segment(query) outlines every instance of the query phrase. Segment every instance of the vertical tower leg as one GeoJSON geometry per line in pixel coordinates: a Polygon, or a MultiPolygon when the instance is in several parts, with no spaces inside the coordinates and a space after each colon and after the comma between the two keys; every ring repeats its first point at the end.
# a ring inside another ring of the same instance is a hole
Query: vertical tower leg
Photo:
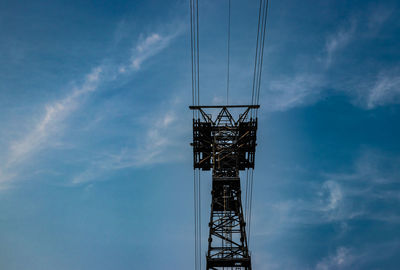
{"type": "Polygon", "coordinates": [[[248,251],[246,234],[241,201],[240,177],[213,177],[212,197],[211,210],[209,228],[209,232],[207,262],[207,269],[221,269],[226,268],[251,270],[251,259],[248,251]]]}

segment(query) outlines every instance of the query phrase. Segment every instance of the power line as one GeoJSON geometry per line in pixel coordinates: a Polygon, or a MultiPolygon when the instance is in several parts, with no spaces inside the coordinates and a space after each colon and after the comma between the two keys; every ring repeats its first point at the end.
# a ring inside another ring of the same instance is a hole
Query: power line
{"type": "Polygon", "coordinates": [[[249,171],[247,168],[246,173],[246,181],[245,186],[246,184],[245,191],[245,220],[247,224],[248,210],[248,193],[249,177],[249,171]]]}
{"type": "Polygon", "coordinates": [[[199,9],[198,0],[190,0],[190,17],[191,49],[191,58],[192,80],[192,105],[199,105],[200,100],[200,96],[199,85],[200,85],[199,78],[200,78],[199,73],[199,63],[200,59],[199,54],[199,48],[200,44],[199,37],[199,9]]]}
{"type": "MultiPolygon", "coordinates": [[[[192,87],[192,105],[199,105],[200,96],[199,85],[199,15],[198,0],[190,0],[190,10],[191,54],[192,87]]],[[[195,254],[195,270],[201,269],[201,196],[200,171],[196,172],[195,168],[193,177],[194,179],[194,191],[194,216],[195,230],[194,234],[195,254]]],[[[193,113],[193,118],[199,118],[199,112],[195,112],[197,113],[193,113]]]]}
{"type": "Polygon", "coordinates": [[[196,7],[197,13],[196,17],[197,23],[197,58],[197,92],[198,96],[197,101],[198,102],[197,105],[201,104],[200,103],[200,96],[199,79],[199,15],[198,0],[196,0],[196,7]]]}
{"type": "Polygon", "coordinates": [[[201,237],[201,181],[200,170],[198,170],[198,232],[199,236],[198,239],[198,243],[199,247],[198,251],[199,257],[199,269],[201,269],[201,264],[202,266],[201,259],[201,252],[202,248],[201,237]]]}
{"type": "Polygon", "coordinates": [[[196,176],[196,172],[194,169],[193,173],[193,177],[194,183],[193,181],[194,194],[193,192],[194,198],[194,216],[195,230],[194,234],[195,242],[195,270],[197,270],[198,261],[197,242],[197,204],[197,189],[196,176]]]}
{"type": "Polygon", "coordinates": [[[202,246],[201,241],[201,177],[200,170],[194,170],[193,172],[193,176],[194,180],[193,184],[194,190],[193,188],[194,202],[194,213],[195,233],[195,269],[201,269],[201,250],[202,246]]]}
{"type": "Polygon", "coordinates": [[[262,73],[264,54],[264,50],[266,31],[266,27],[268,14],[268,10],[269,0],[266,0],[265,2],[264,17],[262,33],[262,44],[261,49],[260,64],[258,81],[258,85],[257,98],[256,102],[257,104],[259,103],[259,99],[261,84],[262,73]]]}
{"type": "Polygon", "coordinates": [[[227,101],[226,103],[228,106],[229,102],[229,89],[230,71],[230,40],[231,16],[231,0],[229,0],[228,3],[228,42],[227,59],[227,101]]]}
{"type": "Polygon", "coordinates": [[[250,183],[249,200],[249,207],[248,212],[249,210],[248,217],[248,244],[250,247],[251,231],[251,223],[252,205],[253,187],[253,183],[254,183],[253,179],[253,175],[254,171],[255,170],[251,169],[250,183]]]}
{"type": "Polygon", "coordinates": [[[254,68],[253,83],[252,92],[252,96],[251,105],[253,105],[255,104],[254,99],[255,90],[256,82],[257,69],[259,46],[260,25],[261,17],[262,4],[263,0],[260,0],[259,12],[258,21],[257,31],[256,48],[255,57],[254,68]]]}
{"type": "MultiPolygon", "coordinates": [[[[252,97],[251,104],[254,105],[259,104],[259,100],[261,84],[262,70],[264,54],[264,50],[266,31],[267,18],[268,12],[269,0],[260,0],[259,10],[258,27],[256,45],[255,59],[254,68],[253,85],[252,90],[252,97]]],[[[251,117],[257,116],[257,110],[252,110],[251,117]]]]}

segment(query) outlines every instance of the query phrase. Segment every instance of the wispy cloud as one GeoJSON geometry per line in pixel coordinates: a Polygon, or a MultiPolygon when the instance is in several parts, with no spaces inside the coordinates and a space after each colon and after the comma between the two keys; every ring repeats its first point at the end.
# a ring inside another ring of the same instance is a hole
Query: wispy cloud
{"type": "Polygon", "coordinates": [[[283,78],[273,79],[265,86],[263,104],[267,104],[268,109],[274,111],[282,111],[315,103],[328,94],[328,89],[334,89],[346,93],[355,105],[365,109],[373,109],[377,107],[392,104],[400,104],[400,74],[398,66],[387,69],[380,68],[367,74],[357,75],[357,72],[353,72],[352,77],[348,77],[343,73],[339,72],[338,74],[343,74],[341,78],[332,80],[329,74],[333,69],[332,65],[337,57],[341,57],[340,52],[344,50],[353,42],[359,42],[360,40],[371,41],[376,38],[382,25],[386,23],[393,11],[385,7],[378,7],[370,12],[365,12],[363,16],[350,19],[333,32],[327,35],[323,49],[323,55],[315,58],[319,60],[313,63],[313,68],[310,72],[294,74],[283,78]],[[371,34],[365,34],[366,31],[371,34]]]}
{"type": "Polygon", "coordinates": [[[396,104],[400,103],[400,73],[395,74],[391,74],[387,72],[381,72],[378,76],[376,80],[373,84],[369,89],[366,100],[366,106],[368,109],[372,109],[378,106],[389,104],[396,104]]]}
{"type": "MultiPolygon", "coordinates": [[[[4,184],[17,176],[18,166],[22,166],[22,162],[27,160],[33,156],[36,152],[49,146],[49,138],[61,130],[63,126],[63,121],[80,107],[83,103],[83,98],[87,96],[91,93],[101,88],[103,82],[111,82],[119,78],[116,74],[136,72],[144,62],[159,53],[167,47],[174,38],[178,36],[180,32],[176,31],[170,34],[153,33],[146,37],[142,33],[139,43],[132,49],[131,62],[128,66],[121,65],[113,66],[109,66],[101,65],[96,67],[84,77],[83,82],[78,86],[73,87],[66,96],[58,100],[51,102],[45,106],[43,116],[36,122],[31,130],[23,137],[9,143],[9,152],[5,158],[6,162],[0,168],[0,183],[4,184]]],[[[164,145],[165,143],[159,133],[164,131],[156,129],[148,131],[147,138],[154,138],[153,144],[164,145]]],[[[140,159],[143,164],[148,163],[158,155],[152,151],[146,151],[151,154],[144,159],[140,159]]],[[[165,123],[173,121],[173,115],[166,115],[168,116],[160,126],[162,127],[165,123]]],[[[137,164],[141,163],[137,160],[137,164]]],[[[163,149],[161,147],[156,149],[163,149]]]]}
{"type": "Polygon", "coordinates": [[[327,70],[332,64],[337,53],[348,45],[354,38],[356,30],[356,21],[353,20],[337,30],[333,33],[328,35],[323,50],[323,57],[316,57],[317,61],[314,62],[314,67],[308,72],[295,73],[291,76],[282,77],[270,80],[263,91],[262,96],[262,103],[267,105],[264,107],[271,111],[283,111],[298,107],[309,105],[318,101],[327,94],[327,90],[334,87],[327,78],[327,70]]]}
{"type": "Polygon", "coordinates": [[[183,159],[184,147],[182,144],[182,137],[188,136],[190,132],[189,127],[183,126],[186,124],[182,120],[179,111],[182,106],[179,105],[181,101],[177,98],[173,98],[168,104],[168,109],[164,108],[158,112],[150,116],[143,118],[143,124],[139,129],[140,131],[135,134],[137,141],[136,146],[124,147],[113,153],[108,152],[99,155],[86,170],[73,177],[72,184],[80,184],[98,180],[100,175],[106,175],[120,169],[144,167],[167,162],[174,162],[183,159]]]}
{"type": "Polygon", "coordinates": [[[258,235],[275,235],[292,226],[304,225],[334,224],[340,224],[340,231],[348,232],[347,222],[354,220],[373,220],[383,222],[387,224],[400,224],[400,215],[393,208],[385,206],[400,203],[399,189],[394,188],[400,181],[399,177],[400,157],[392,156],[373,149],[363,149],[355,160],[351,170],[342,174],[338,172],[321,174],[321,181],[305,182],[307,189],[307,197],[285,199],[280,201],[268,202],[263,209],[268,209],[268,220],[264,220],[265,213],[258,213],[259,223],[267,222],[258,226],[261,230],[254,233],[258,235]],[[380,212],[370,208],[371,204],[381,207],[380,212]]]}
{"type": "Polygon", "coordinates": [[[153,34],[144,39],[140,44],[138,44],[135,50],[132,55],[131,60],[131,67],[136,70],[140,69],[141,66],[144,61],[158,53],[166,47],[167,47],[170,41],[173,37],[173,35],[167,36],[160,36],[160,34],[154,33],[153,34]]]}
{"type": "Polygon", "coordinates": [[[335,254],[329,256],[323,259],[317,264],[315,269],[318,270],[324,270],[343,269],[349,269],[352,265],[354,268],[355,259],[348,248],[344,247],[340,247],[336,250],[335,254]]]}
{"type": "Polygon", "coordinates": [[[307,105],[314,102],[320,98],[322,87],[324,82],[321,76],[309,74],[299,74],[293,77],[286,77],[271,81],[268,85],[263,96],[262,104],[266,104],[265,109],[273,111],[282,111],[301,106],[307,105]]]}
{"type": "Polygon", "coordinates": [[[394,240],[385,241],[378,243],[367,243],[367,245],[358,248],[345,246],[338,246],[334,252],[321,259],[315,266],[315,270],[329,270],[362,269],[366,269],[371,267],[371,265],[379,265],[387,259],[395,255],[399,247],[400,243],[398,240],[394,239],[394,240]]]}
{"type": "Polygon", "coordinates": [[[103,176],[120,169],[144,167],[167,162],[174,162],[183,159],[182,143],[181,138],[183,134],[188,133],[180,124],[176,115],[171,110],[163,116],[153,122],[153,125],[147,127],[139,136],[142,143],[134,147],[126,147],[121,149],[115,154],[111,153],[103,154],[94,160],[90,166],[81,173],[74,176],[71,183],[75,185],[98,180],[103,176]]]}
{"type": "Polygon", "coordinates": [[[120,73],[124,73],[131,70],[135,71],[140,69],[144,61],[155,55],[159,53],[167,47],[173,39],[181,33],[183,28],[179,27],[175,32],[168,34],[152,33],[146,37],[140,36],[138,44],[132,49],[132,53],[130,59],[130,63],[127,65],[122,65],[118,68],[120,73]]]}
{"type": "Polygon", "coordinates": [[[373,6],[369,16],[368,19],[368,29],[371,33],[372,35],[376,35],[383,25],[389,19],[393,13],[395,9],[395,8],[387,6],[388,5],[379,5],[377,6],[373,6]]]}
{"type": "Polygon", "coordinates": [[[327,181],[323,183],[322,188],[319,194],[322,198],[323,197],[326,201],[325,205],[323,205],[322,210],[327,211],[331,211],[337,209],[337,208],[343,197],[342,191],[339,184],[337,182],[331,181],[327,181]],[[328,194],[326,195],[328,196],[324,196],[324,193],[328,194]]]}
{"type": "Polygon", "coordinates": [[[103,70],[102,66],[98,66],[85,76],[84,82],[78,87],[72,89],[72,92],[62,99],[46,105],[45,109],[45,113],[41,119],[36,124],[32,130],[24,137],[11,143],[9,156],[5,167],[7,168],[27,158],[36,151],[45,146],[50,135],[54,133],[59,127],[61,121],[76,109],[81,98],[88,93],[94,91],[98,88],[103,70]]]}
{"type": "Polygon", "coordinates": [[[345,26],[341,28],[336,32],[327,37],[325,47],[325,52],[326,56],[325,56],[324,60],[326,67],[330,67],[333,62],[336,53],[350,43],[350,42],[354,37],[356,29],[356,22],[357,21],[353,20],[345,26]]]}
{"type": "Polygon", "coordinates": [[[381,185],[394,183],[400,181],[398,176],[400,173],[400,157],[393,156],[388,153],[385,153],[375,149],[365,147],[360,153],[356,160],[354,162],[352,171],[347,173],[328,173],[324,176],[335,181],[349,182],[351,181],[371,185],[381,185]]]}

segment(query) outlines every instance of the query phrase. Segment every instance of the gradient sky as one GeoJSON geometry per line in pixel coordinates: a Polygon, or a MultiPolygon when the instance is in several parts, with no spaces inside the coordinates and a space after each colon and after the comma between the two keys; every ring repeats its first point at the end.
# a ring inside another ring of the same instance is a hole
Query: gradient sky
{"type": "MultiPolygon", "coordinates": [[[[3,1],[0,7],[0,269],[11,270],[193,269],[194,262],[193,181],[191,139],[191,89],[189,15],[189,1],[60,1],[3,1]]],[[[271,1],[268,21],[261,98],[250,245],[255,270],[316,269],[398,269],[400,260],[400,9],[398,1],[296,1],[271,1]]],[[[220,104],[225,102],[227,30],[227,0],[200,1],[200,104],[220,104]]],[[[258,1],[232,0],[231,64],[230,99],[233,104],[250,103],[257,21],[258,1]]],[[[210,175],[204,172],[202,180],[203,249],[206,243],[210,196],[210,175]]]]}

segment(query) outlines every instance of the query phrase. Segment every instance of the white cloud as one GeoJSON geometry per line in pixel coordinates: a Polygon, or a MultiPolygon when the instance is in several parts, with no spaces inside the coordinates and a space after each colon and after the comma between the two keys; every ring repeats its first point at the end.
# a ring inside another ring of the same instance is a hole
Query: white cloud
{"type": "Polygon", "coordinates": [[[344,247],[341,247],[337,248],[336,253],[332,255],[325,258],[316,265],[316,270],[333,270],[346,269],[350,269],[354,262],[355,264],[355,259],[348,248],[344,247]]]}
{"type": "Polygon", "coordinates": [[[24,160],[37,150],[46,145],[47,142],[50,135],[54,133],[59,127],[60,122],[74,110],[78,104],[80,99],[84,95],[97,89],[101,78],[100,77],[103,70],[101,66],[95,68],[88,74],[87,74],[85,79],[81,86],[74,88],[71,93],[62,99],[46,105],[45,109],[45,113],[41,119],[36,124],[32,130],[24,137],[11,143],[10,148],[10,152],[5,166],[6,168],[24,160]]]}
{"type": "Polygon", "coordinates": [[[347,77],[340,80],[335,81],[333,87],[342,91],[350,97],[352,102],[354,105],[367,110],[371,110],[380,107],[389,105],[400,104],[400,67],[397,66],[392,68],[377,70],[362,75],[354,74],[351,78],[347,77]]]}
{"type": "Polygon", "coordinates": [[[372,109],[379,106],[390,104],[396,104],[400,103],[400,74],[391,74],[387,72],[383,72],[378,75],[377,79],[374,83],[372,87],[368,90],[366,105],[368,109],[372,109]]]}
{"type": "Polygon", "coordinates": [[[267,110],[276,111],[284,111],[292,108],[309,104],[314,102],[320,98],[320,92],[323,85],[323,80],[320,76],[307,74],[302,74],[292,77],[285,77],[278,80],[274,80],[270,82],[264,94],[263,93],[262,103],[267,110]]]}
{"type": "MultiPolygon", "coordinates": [[[[72,184],[80,184],[98,180],[102,176],[106,175],[116,170],[131,168],[135,168],[157,164],[170,162],[174,162],[183,158],[183,153],[188,152],[181,149],[185,147],[182,143],[182,137],[188,136],[190,126],[183,126],[188,123],[184,123],[179,117],[181,114],[175,109],[168,109],[163,108],[157,113],[143,119],[143,126],[139,128],[135,135],[138,142],[134,147],[126,147],[113,154],[109,151],[105,154],[98,156],[88,169],[72,178],[72,184]]],[[[167,104],[169,108],[181,108],[179,99],[175,99],[167,104]]]]}
{"type": "Polygon", "coordinates": [[[343,197],[342,191],[339,184],[337,182],[331,181],[326,181],[322,186],[322,191],[318,195],[322,196],[327,193],[327,197],[325,199],[327,203],[323,206],[322,210],[325,211],[332,211],[338,208],[341,201],[343,197]]]}
{"type": "MultiPolygon", "coordinates": [[[[178,35],[181,31],[175,31],[174,33],[165,35],[154,33],[143,39],[135,46],[131,59],[131,66],[120,65],[116,67],[102,65],[95,68],[85,76],[84,80],[80,85],[75,87],[63,98],[54,101],[46,105],[44,115],[36,122],[31,130],[23,137],[9,143],[9,152],[6,156],[4,165],[0,165],[0,181],[3,186],[17,176],[18,166],[21,166],[22,161],[25,161],[38,151],[49,146],[50,138],[59,132],[63,125],[63,120],[73,113],[82,103],[82,98],[88,94],[97,90],[103,81],[113,81],[117,79],[119,74],[138,70],[143,62],[159,53],[169,45],[172,39],[178,35]]],[[[141,162],[143,164],[149,163],[151,159],[158,157],[157,151],[161,151],[163,145],[168,144],[161,134],[163,131],[156,128],[148,131],[147,136],[147,140],[153,139],[153,145],[159,146],[152,149],[143,149],[144,152],[142,157],[136,161],[137,165],[141,162]]],[[[163,129],[175,120],[174,116],[167,114],[159,125],[163,129]]]]}
{"type": "MultiPolygon", "coordinates": [[[[311,104],[318,101],[327,94],[325,88],[332,88],[343,92],[353,99],[355,105],[359,106],[366,109],[373,109],[377,107],[392,104],[400,104],[400,75],[399,68],[395,67],[388,70],[374,71],[368,74],[364,74],[360,76],[353,74],[351,78],[347,77],[343,77],[332,81],[327,79],[326,69],[316,66],[316,71],[302,74],[295,74],[291,77],[287,77],[273,80],[267,85],[265,93],[263,91],[263,104],[267,104],[267,108],[274,111],[282,111],[297,107],[311,104]]],[[[366,39],[371,39],[376,37],[376,33],[373,35],[362,35],[361,26],[357,27],[356,20],[352,19],[346,26],[340,28],[335,32],[327,36],[324,51],[324,58],[319,58],[326,68],[330,68],[336,56],[342,50],[351,43],[354,39],[362,37],[366,39]]],[[[392,11],[385,8],[377,8],[377,10],[371,13],[368,18],[367,23],[369,28],[373,27],[378,28],[391,16],[392,11]]]]}
{"type": "Polygon", "coordinates": [[[393,156],[375,149],[365,147],[360,152],[360,153],[354,162],[351,172],[345,173],[330,173],[325,175],[325,177],[335,181],[347,182],[358,181],[365,184],[372,185],[382,185],[394,183],[399,181],[398,175],[400,174],[400,157],[393,156]]]}
{"type": "Polygon", "coordinates": [[[354,37],[355,32],[356,28],[356,24],[354,20],[349,24],[327,38],[325,46],[325,50],[326,56],[324,60],[326,67],[328,67],[332,64],[335,54],[341,49],[342,49],[350,43],[350,42],[354,37]]]}
{"type": "Polygon", "coordinates": [[[170,110],[160,117],[156,117],[157,120],[153,120],[151,125],[147,129],[145,133],[144,141],[140,148],[136,150],[138,152],[133,156],[137,157],[133,160],[132,166],[142,166],[152,164],[160,163],[167,160],[171,161],[177,159],[173,157],[178,153],[174,152],[165,152],[166,148],[172,145],[177,143],[176,136],[180,136],[179,130],[181,129],[178,127],[179,123],[177,117],[174,111],[170,110]]]}
{"type": "Polygon", "coordinates": [[[136,48],[138,52],[142,52],[149,49],[150,47],[157,43],[161,41],[162,39],[160,35],[156,33],[153,33],[142,41],[142,42],[138,44],[136,48]]]}
{"type": "Polygon", "coordinates": [[[379,6],[374,6],[368,17],[368,30],[373,33],[371,34],[376,34],[384,23],[389,19],[395,9],[387,6],[381,5],[379,6]]]}
{"type": "Polygon", "coordinates": [[[369,269],[373,265],[379,266],[383,262],[387,261],[388,258],[393,258],[393,256],[396,256],[400,243],[397,239],[390,240],[386,240],[382,239],[374,242],[368,242],[363,246],[355,248],[356,247],[349,247],[341,246],[337,247],[335,252],[320,260],[315,266],[315,270],[328,270],[361,269],[369,269]]]}
{"type": "MultiPolygon", "coordinates": [[[[289,198],[283,198],[272,201],[266,201],[262,208],[263,210],[256,213],[254,223],[257,223],[255,235],[273,237],[285,233],[292,228],[296,228],[300,225],[332,224],[338,231],[339,238],[353,229],[348,225],[351,220],[373,220],[383,222],[392,225],[400,224],[400,215],[396,208],[386,206],[400,203],[399,189],[394,187],[399,183],[400,167],[400,157],[393,156],[371,149],[362,149],[347,173],[331,173],[321,174],[321,182],[311,181],[306,181],[302,184],[306,187],[307,196],[301,197],[293,195],[289,198]],[[381,207],[378,212],[375,207],[381,207]],[[376,206],[371,210],[371,205],[376,206]]],[[[292,185],[292,182],[288,182],[288,186],[292,185]]]]}
{"type": "MultiPolygon", "coordinates": [[[[399,172],[400,158],[388,155],[372,149],[363,149],[354,163],[352,171],[348,173],[333,173],[324,175],[328,180],[338,184],[341,188],[341,195],[337,194],[331,198],[341,197],[342,200],[346,199],[345,203],[341,204],[334,204],[338,210],[331,217],[336,220],[340,220],[344,221],[356,218],[365,218],[371,220],[378,220],[390,223],[400,223],[400,216],[397,212],[390,208],[383,208],[378,212],[369,210],[368,205],[372,204],[386,206],[387,202],[394,203],[400,202],[399,189],[388,189],[387,187],[399,182],[399,172]]],[[[330,189],[333,191],[332,195],[336,193],[335,189],[330,189]]],[[[334,198],[331,202],[337,202],[334,198]]]]}
{"type": "Polygon", "coordinates": [[[131,58],[131,62],[130,67],[135,70],[139,70],[143,62],[149,58],[157,54],[167,47],[173,38],[174,39],[180,32],[176,32],[169,35],[162,35],[158,33],[154,33],[143,39],[136,47],[133,51],[131,58]]]}

